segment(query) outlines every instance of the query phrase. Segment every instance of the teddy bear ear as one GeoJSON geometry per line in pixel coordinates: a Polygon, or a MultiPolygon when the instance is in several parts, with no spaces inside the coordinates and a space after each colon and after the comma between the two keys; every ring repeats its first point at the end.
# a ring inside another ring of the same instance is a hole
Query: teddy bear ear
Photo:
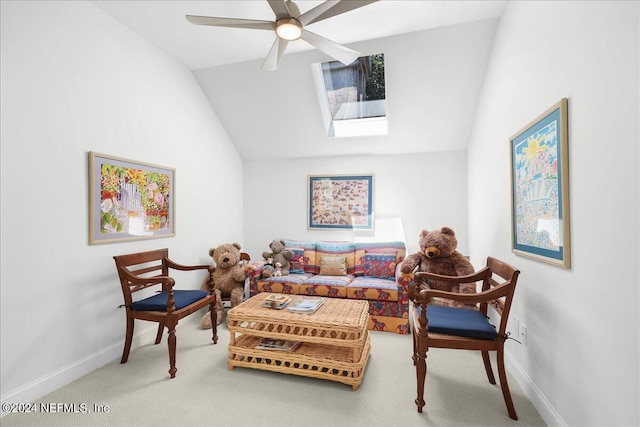
{"type": "Polygon", "coordinates": [[[285,241],[283,240],[279,240],[280,243],[284,246],[285,246],[285,241]]]}
{"type": "Polygon", "coordinates": [[[428,233],[429,232],[425,229],[423,229],[420,233],[419,237],[425,237],[428,233]]]}
{"type": "Polygon", "coordinates": [[[233,243],[233,246],[237,248],[239,250],[241,249],[241,245],[238,243],[233,243]]]}
{"type": "Polygon", "coordinates": [[[455,236],[455,231],[448,227],[443,227],[442,226],[441,231],[443,234],[447,234],[453,236],[455,236]]]}
{"type": "Polygon", "coordinates": [[[213,256],[215,249],[211,248],[213,249],[208,250],[210,251],[208,252],[210,257],[214,257],[213,256]]]}

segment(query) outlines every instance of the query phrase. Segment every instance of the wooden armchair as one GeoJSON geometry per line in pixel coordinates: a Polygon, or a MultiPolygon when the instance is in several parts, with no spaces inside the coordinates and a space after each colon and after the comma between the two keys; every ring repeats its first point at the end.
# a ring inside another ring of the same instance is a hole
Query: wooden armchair
{"type": "Polygon", "coordinates": [[[413,360],[416,367],[417,383],[417,397],[415,401],[420,413],[425,405],[424,390],[426,372],[426,353],[430,347],[439,348],[477,350],[481,351],[488,379],[491,384],[496,384],[489,356],[489,351],[496,351],[498,371],[502,392],[510,418],[517,420],[517,416],[508,385],[504,363],[504,343],[508,337],[506,330],[508,318],[517,281],[520,272],[513,267],[492,257],[488,257],[486,267],[472,275],[455,277],[443,276],[427,273],[416,273],[414,278],[415,286],[410,286],[409,295],[413,305],[411,316],[413,324],[413,360]],[[470,283],[482,281],[481,292],[468,294],[454,293],[429,289],[426,283],[427,279],[441,280],[453,283],[470,283]],[[435,306],[428,304],[433,297],[441,297],[468,304],[477,304],[479,309],[435,306]],[[489,323],[487,316],[489,305],[493,308],[500,317],[500,323],[497,329],[489,323]]]}
{"type": "Polygon", "coordinates": [[[132,341],[134,328],[134,320],[138,319],[159,323],[155,344],[160,344],[164,327],[168,329],[168,346],[170,367],[169,371],[170,377],[174,378],[177,370],[175,366],[176,354],[176,338],[175,331],[179,320],[191,314],[208,305],[210,309],[213,328],[212,339],[215,345],[217,343],[216,312],[214,308],[216,298],[213,292],[213,284],[210,279],[209,291],[195,290],[174,290],[175,281],[169,274],[171,269],[186,271],[193,270],[209,270],[209,278],[214,266],[202,265],[186,266],[175,263],[168,258],[168,248],[117,256],[113,256],[119,276],[126,310],[126,336],[121,363],[127,363],[132,341]],[[158,293],[148,297],[134,301],[133,293],[158,286],[158,293]]]}

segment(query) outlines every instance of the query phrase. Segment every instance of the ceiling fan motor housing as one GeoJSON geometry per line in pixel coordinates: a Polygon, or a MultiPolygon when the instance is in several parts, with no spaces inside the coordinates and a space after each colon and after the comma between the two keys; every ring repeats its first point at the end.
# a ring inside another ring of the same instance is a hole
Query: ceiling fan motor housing
{"type": "Polygon", "coordinates": [[[293,18],[285,18],[277,21],[275,30],[278,37],[285,40],[290,41],[298,40],[302,37],[303,31],[303,26],[297,19],[293,18]]]}

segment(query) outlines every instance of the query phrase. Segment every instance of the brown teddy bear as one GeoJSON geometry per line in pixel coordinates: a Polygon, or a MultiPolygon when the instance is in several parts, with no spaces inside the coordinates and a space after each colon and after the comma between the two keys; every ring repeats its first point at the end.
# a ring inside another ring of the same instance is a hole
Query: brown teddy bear
{"type": "MultiPolygon", "coordinates": [[[[289,250],[285,250],[285,244],[283,240],[273,240],[269,245],[272,252],[263,252],[262,255],[265,260],[272,258],[274,268],[280,262],[280,269],[278,275],[281,276],[285,276],[289,274],[290,264],[289,260],[293,259],[293,252],[289,250]]],[[[275,274],[275,268],[274,271],[275,274]]]]}
{"type": "MultiPolygon", "coordinates": [[[[420,251],[406,257],[401,266],[402,276],[411,275],[416,271],[426,272],[449,276],[459,276],[473,274],[475,269],[465,256],[456,250],[457,242],[454,231],[448,227],[442,227],[441,229],[432,231],[422,230],[419,236],[419,245],[420,251]]],[[[475,283],[457,285],[442,281],[428,280],[428,284],[431,289],[465,293],[476,293],[475,283]]]]}
{"type": "MultiPolygon", "coordinates": [[[[216,266],[212,276],[216,298],[216,303],[217,325],[222,322],[224,315],[222,296],[230,295],[231,301],[231,307],[234,307],[243,301],[245,280],[247,276],[249,267],[240,258],[240,252],[241,246],[237,243],[228,243],[220,245],[214,249],[209,249],[209,254],[213,259],[216,266]]],[[[206,313],[201,320],[201,328],[208,329],[212,327],[211,322],[210,313],[206,313]]],[[[200,289],[208,291],[208,286],[209,278],[206,277],[200,289]]]]}

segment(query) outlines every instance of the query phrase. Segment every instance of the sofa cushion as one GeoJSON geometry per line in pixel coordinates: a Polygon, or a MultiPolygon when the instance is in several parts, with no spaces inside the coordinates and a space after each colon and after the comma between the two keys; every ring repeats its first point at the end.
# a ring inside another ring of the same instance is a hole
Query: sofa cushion
{"type": "Polygon", "coordinates": [[[364,277],[374,277],[392,280],[395,278],[396,260],[396,254],[389,254],[368,253],[367,252],[363,258],[364,277]]]}
{"type": "Polygon", "coordinates": [[[315,265],[313,271],[309,271],[319,275],[321,264],[321,260],[323,256],[344,256],[346,261],[347,274],[353,274],[355,265],[355,245],[353,242],[343,241],[319,241],[316,245],[316,252],[315,265]]]}
{"type": "Polygon", "coordinates": [[[300,266],[304,273],[318,273],[315,270],[316,248],[316,241],[309,241],[291,240],[285,239],[285,249],[294,251],[294,257],[296,257],[296,251],[302,249],[303,253],[302,257],[300,257],[293,263],[291,268],[295,268],[296,273],[300,273],[300,266]]]}
{"type": "Polygon", "coordinates": [[[348,284],[347,289],[347,298],[352,299],[362,299],[374,301],[398,301],[398,284],[393,280],[370,277],[361,276],[359,277],[355,277],[353,281],[348,284]]]}
{"type": "Polygon", "coordinates": [[[355,262],[353,274],[360,276],[365,274],[364,263],[364,257],[368,254],[395,254],[396,258],[396,263],[398,264],[402,262],[406,255],[406,247],[403,241],[394,241],[390,242],[359,242],[355,244],[355,262]]]}
{"type": "Polygon", "coordinates": [[[320,270],[319,274],[329,276],[345,276],[347,273],[346,260],[346,256],[322,256],[320,264],[320,270]]]}
{"type": "Polygon", "coordinates": [[[306,273],[302,274],[291,274],[284,276],[271,277],[259,279],[256,286],[257,292],[268,292],[292,294],[297,294],[300,292],[299,288],[301,283],[302,283],[313,275],[306,273]]]}
{"type": "Polygon", "coordinates": [[[306,295],[312,295],[345,298],[347,295],[347,286],[354,279],[354,275],[338,276],[334,276],[316,275],[309,278],[299,285],[299,294],[306,295]]]}

